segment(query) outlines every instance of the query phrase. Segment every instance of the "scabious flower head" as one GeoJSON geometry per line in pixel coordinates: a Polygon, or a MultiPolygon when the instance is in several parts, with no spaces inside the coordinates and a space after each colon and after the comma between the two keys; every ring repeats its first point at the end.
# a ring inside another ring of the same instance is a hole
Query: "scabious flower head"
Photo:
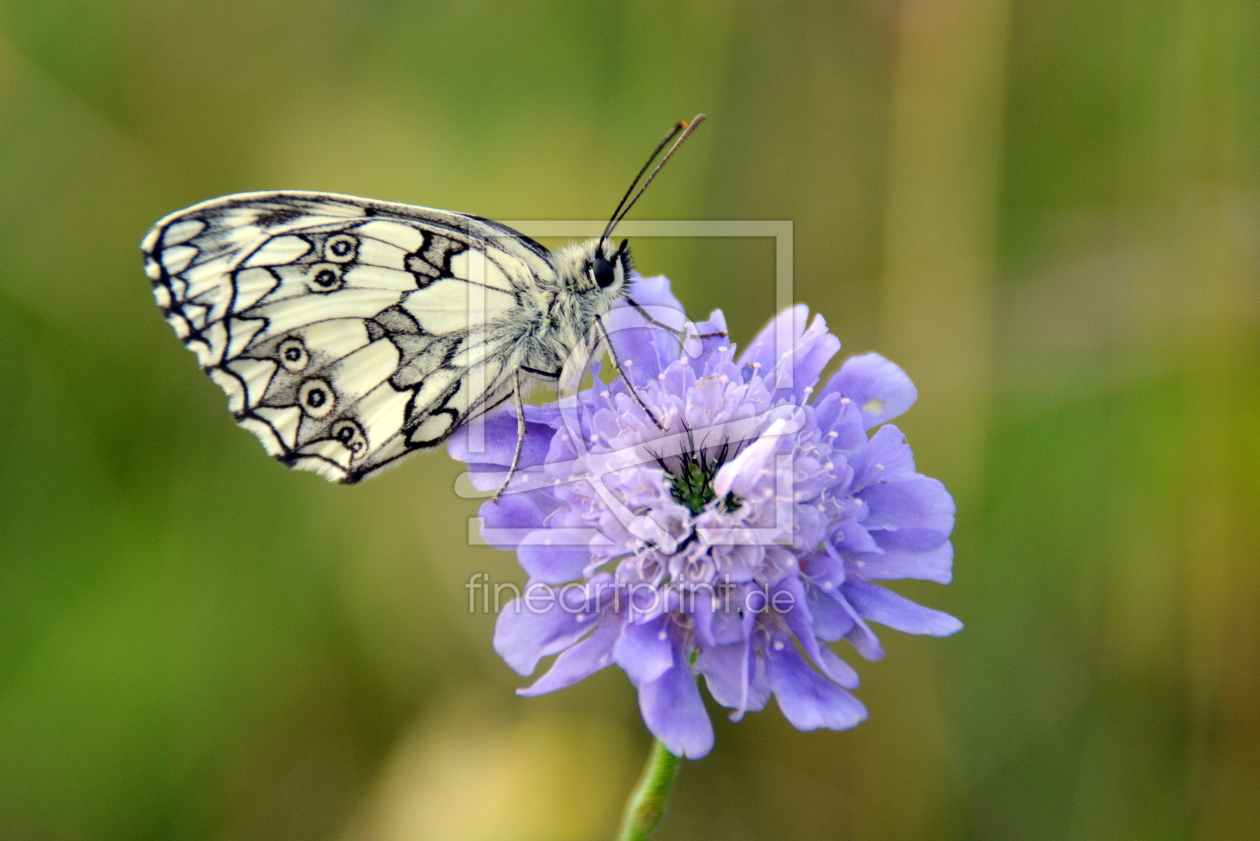
{"type": "MultiPolygon", "coordinates": [[[[866,709],[848,690],[858,687],[858,674],[828,647],[843,638],[868,660],[884,654],[869,621],[907,632],[943,636],[962,628],[957,619],[911,602],[874,582],[902,578],[950,581],[954,504],[941,482],[918,474],[903,433],[887,422],[911,407],[917,392],[901,368],[873,353],[848,359],[822,388],[815,386],[840,344],[817,315],[810,324],[804,305],[781,312],[741,354],[729,341],[720,310],[700,325],[687,324],[665,278],[637,279],[633,296],[653,318],[686,333],[683,341],[627,305],[606,316],[618,357],[639,396],[665,430],[643,411],[619,377],[605,383],[596,375],[592,387],[546,407],[526,407],[527,430],[520,465],[507,493],[481,506],[483,535],[492,546],[515,551],[530,580],[521,598],[503,608],[497,621],[494,647],[515,671],[529,676],[545,656],[560,655],[523,696],[553,692],[615,662],[636,686],[646,726],[675,754],[698,759],[712,748],[713,732],[694,675],[702,675],[712,697],[739,717],[774,698],[785,717],[798,729],[848,729],[866,718],[866,709]]],[[[449,444],[453,457],[469,462],[473,484],[487,491],[502,483],[516,444],[517,420],[510,410],[458,431],[449,444]]]]}

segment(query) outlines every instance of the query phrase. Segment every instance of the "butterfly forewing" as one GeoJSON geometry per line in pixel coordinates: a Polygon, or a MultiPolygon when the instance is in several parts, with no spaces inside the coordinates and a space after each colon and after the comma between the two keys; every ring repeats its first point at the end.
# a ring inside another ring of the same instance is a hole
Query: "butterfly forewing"
{"type": "Polygon", "coordinates": [[[479,218],[451,212],[313,193],[259,193],[230,196],[200,204],[160,220],[141,243],[155,295],[168,321],[208,375],[224,389],[237,422],[258,436],[269,453],[289,466],[316,471],[335,481],[355,482],[416,450],[435,446],[469,418],[499,403],[509,394],[525,336],[538,317],[539,292],[555,286],[555,269],[545,248],[509,229],[479,218]]]}

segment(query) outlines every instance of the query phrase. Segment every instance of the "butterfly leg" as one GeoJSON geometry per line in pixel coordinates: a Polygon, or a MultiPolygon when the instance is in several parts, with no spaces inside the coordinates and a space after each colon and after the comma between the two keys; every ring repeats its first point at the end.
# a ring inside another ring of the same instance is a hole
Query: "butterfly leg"
{"type": "Polygon", "coordinates": [[[547,382],[554,383],[557,387],[556,400],[560,401],[563,397],[560,386],[561,371],[551,372],[545,371],[522,365],[520,370],[527,374],[547,382]]]}
{"type": "MultiPolygon", "coordinates": [[[[648,323],[664,330],[672,334],[681,340],[685,340],[686,333],[670,326],[656,319],[641,305],[632,298],[627,297],[626,300],[648,323]]],[[[724,332],[713,332],[715,333],[699,334],[694,337],[699,339],[722,337],[728,335],[724,332]]]]}
{"type": "Polygon", "coordinates": [[[560,376],[560,372],[548,372],[526,366],[521,366],[521,370],[528,374],[550,382],[555,382],[559,380],[560,376]]]}
{"type": "Polygon", "coordinates": [[[493,496],[492,501],[498,499],[506,491],[518,468],[523,449],[523,445],[526,433],[526,424],[524,407],[521,392],[519,372],[513,375],[513,394],[517,417],[517,439],[513,457],[505,480],[493,496]]]}
{"type": "Polygon", "coordinates": [[[625,383],[630,394],[636,403],[662,432],[667,429],[646,405],[638,393],[633,384],[627,376],[617,356],[609,335],[602,319],[597,318],[596,323],[606,346],[615,371],[625,383]]]}

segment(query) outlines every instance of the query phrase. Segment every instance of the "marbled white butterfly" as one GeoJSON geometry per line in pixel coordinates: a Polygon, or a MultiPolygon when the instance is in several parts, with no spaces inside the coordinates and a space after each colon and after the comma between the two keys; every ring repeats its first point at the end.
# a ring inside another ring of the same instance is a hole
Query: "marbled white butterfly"
{"type": "Polygon", "coordinates": [[[269,454],[292,468],[312,470],[335,482],[355,483],[417,450],[435,447],[466,422],[515,396],[518,420],[517,458],[523,437],[522,380],[557,381],[566,362],[578,352],[583,359],[601,341],[612,352],[601,318],[622,298],[663,329],[628,297],[632,262],[626,241],[614,250],[607,238],[703,116],[676,125],[655,149],[614,212],[601,237],[554,252],[509,227],[469,214],[315,192],[265,192],[236,194],[206,201],[165,217],[151,228],[141,245],[157,303],[183,343],[195,352],[202,370],[225,390],[236,423],[256,434],[269,454]],[[678,138],[640,187],[644,174],[673,138],[678,138]]]}

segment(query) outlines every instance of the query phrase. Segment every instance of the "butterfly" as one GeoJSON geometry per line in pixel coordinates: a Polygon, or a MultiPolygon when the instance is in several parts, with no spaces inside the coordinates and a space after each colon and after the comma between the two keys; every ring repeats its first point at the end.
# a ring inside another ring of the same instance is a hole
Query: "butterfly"
{"type": "MultiPolygon", "coordinates": [[[[685,139],[706,117],[702,114],[668,132],[633,181],[600,237],[553,251],[507,226],[470,214],[315,192],[263,192],[234,194],[199,203],[158,220],[141,242],[145,268],[161,312],[207,375],[225,391],[234,420],[259,438],[268,453],[289,467],[315,471],[331,481],[355,484],[416,451],[433,448],[470,420],[514,397],[518,421],[517,449],[504,488],[518,464],[525,431],[522,397],[531,381],[558,382],[567,362],[601,343],[609,350],[614,370],[625,378],[600,318],[624,298],[654,324],[678,332],[652,318],[629,297],[633,262],[625,239],[615,250],[608,237],[685,139]],[[642,184],[643,176],[672,139],[673,145],[642,184]]],[[[630,394],[655,421],[631,385],[630,394]]]]}

